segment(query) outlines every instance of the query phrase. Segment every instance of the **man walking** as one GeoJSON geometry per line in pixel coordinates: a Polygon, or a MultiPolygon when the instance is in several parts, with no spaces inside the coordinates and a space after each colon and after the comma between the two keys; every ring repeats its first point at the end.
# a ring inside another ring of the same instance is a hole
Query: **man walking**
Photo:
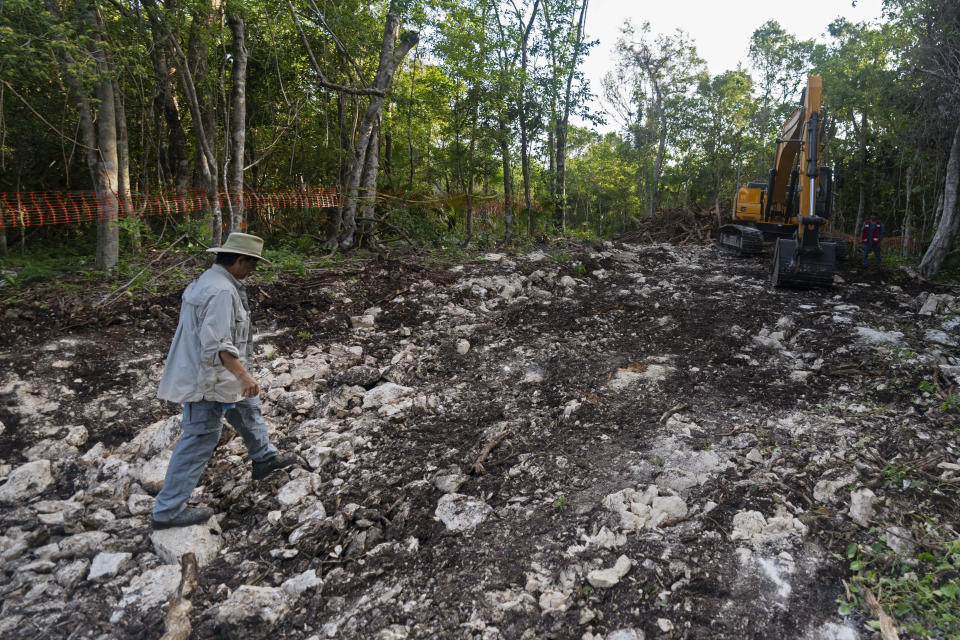
{"type": "Polygon", "coordinates": [[[179,322],[158,388],[158,398],[183,404],[183,432],[174,450],[151,517],[154,530],[204,523],[214,513],[209,507],[186,508],[186,503],[219,441],[223,416],[243,438],[252,464],[253,479],[259,479],[296,461],[292,454],[281,454],[269,440],[259,401],[259,385],[246,368],[250,350],[250,315],[247,295],[240,281],[254,271],[262,256],[263,239],[248,234],[231,233],[222,247],[207,250],[217,254],[215,264],[187,287],[183,294],[179,322]]]}
{"type": "Polygon", "coordinates": [[[876,214],[871,214],[871,216],[866,220],[862,229],[863,259],[862,266],[865,270],[868,266],[869,253],[874,252],[876,256],[876,263],[879,268],[882,262],[880,248],[880,244],[884,229],[876,214]]]}

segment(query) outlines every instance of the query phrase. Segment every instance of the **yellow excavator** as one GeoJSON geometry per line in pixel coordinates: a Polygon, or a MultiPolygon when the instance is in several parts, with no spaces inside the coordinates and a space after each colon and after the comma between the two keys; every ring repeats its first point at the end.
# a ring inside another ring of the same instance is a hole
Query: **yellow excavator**
{"type": "Polygon", "coordinates": [[[771,169],[767,183],[748,183],[738,188],[733,223],[719,227],[717,242],[722,250],[741,256],[757,255],[763,251],[765,241],[774,241],[774,248],[770,274],[773,286],[808,287],[831,286],[836,263],[837,243],[825,239],[820,229],[829,222],[833,175],[830,167],[819,166],[824,120],[821,109],[822,77],[810,74],[799,104],[784,124],[776,141],[775,167],[771,169]]]}

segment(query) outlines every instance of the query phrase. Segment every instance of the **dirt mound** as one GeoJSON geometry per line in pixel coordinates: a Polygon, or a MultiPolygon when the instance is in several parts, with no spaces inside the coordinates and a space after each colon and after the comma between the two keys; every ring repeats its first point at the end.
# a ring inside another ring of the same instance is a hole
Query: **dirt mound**
{"type": "Polygon", "coordinates": [[[651,217],[640,222],[637,227],[626,232],[616,239],[621,242],[647,244],[658,243],[669,243],[677,245],[709,243],[717,228],[717,217],[713,210],[690,206],[675,209],[659,210],[651,217]]]}

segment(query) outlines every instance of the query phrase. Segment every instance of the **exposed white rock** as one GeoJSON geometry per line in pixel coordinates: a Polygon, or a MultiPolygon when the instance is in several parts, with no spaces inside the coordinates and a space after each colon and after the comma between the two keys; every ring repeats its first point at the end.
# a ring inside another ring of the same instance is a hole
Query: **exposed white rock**
{"type": "Polygon", "coordinates": [[[65,442],[75,447],[79,447],[86,443],[89,437],[88,430],[83,425],[66,426],[67,432],[63,439],[65,442]]]}
{"type": "Polygon", "coordinates": [[[386,382],[364,393],[362,407],[365,409],[381,407],[385,405],[395,404],[415,391],[413,388],[399,385],[390,382],[386,382]]]}
{"type": "Polygon", "coordinates": [[[733,518],[733,530],[730,537],[734,540],[746,540],[755,545],[761,545],[769,543],[791,543],[805,535],[808,528],[799,520],[795,518],[779,504],[777,512],[768,519],[761,512],[751,510],[738,512],[733,518]]]}
{"type": "Polygon", "coordinates": [[[143,458],[150,458],[173,445],[179,437],[181,430],[181,415],[178,414],[159,421],[143,429],[133,440],[120,446],[117,450],[117,454],[123,457],[135,456],[143,458]]]}
{"type": "Polygon", "coordinates": [[[49,460],[37,460],[23,464],[10,472],[5,483],[0,486],[0,503],[18,503],[23,502],[40,494],[52,484],[54,479],[51,473],[51,464],[49,460]]]}
{"type": "Polygon", "coordinates": [[[836,501],[835,493],[841,488],[857,480],[857,472],[852,472],[845,475],[832,479],[821,479],[815,485],[813,492],[813,496],[816,501],[822,503],[828,503],[836,501]]]}
{"type": "Polygon", "coordinates": [[[314,477],[310,475],[306,475],[286,483],[277,493],[277,499],[280,504],[289,507],[297,504],[305,497],[313,492],[314,484],[314,477]]]}
{"type": "Polygon", "coordinates": [[[122,588],[123,595],[111,617],[112,624],[118,622],[127,610],[144,612],[156,606],[167,602],[176,591],[181,579],[181,567],[171,564],[165,564],[145,572],[133,578],[130,583],[122,588]]]}
{"type": "Polygon", "coordinates": [[[55,574],[55,581],[60,585],[66,588],[71,588],[83,579],[88,572],[91,562],[85,558],[81,558],[64,564],[58,568],[55,574]]]}
{"type": "Polygon", "coordinates": [[[244,585],[234,591],[219,607],[216,616],[217,620],[230,637],[240,640],[259,640],[265,637],[290,610],[289,598],[283,589],[274,587],[263,587],[244,585]]]}
{"type": "Polygon", "coordinates": [[[560,591],[553,589],[547,589],[541,593],[538,603],[542,613],[555,612],[561,612],[566,611],[569,607],[569,595],[560,591]]]}
{"type": "Polygon", "coordinates": [[[350,317],[351,326],[355,329],[371,329],[375,327],[375,317],[372,315],[359,315],[350,317]]]}
{"type": "Polygon", "coordinates": [[[281,584],[281,588],[291,601],[295,601],[298,598],[306,591],[323,584],[323,580],[317,576],[316,571],[311,569],[286,580],[281,584]]]}
{"type": "Polygon", "coordinates": [[[150,539],[153,544],[156,554],[167,564],[179,564],[181,558],[184,553],[193,552],[200,567],[204,566],[214,559],[219,552],[222,545],[222,538],[220,528],[216,518],[211,517],[206,523],[197,525],[157,530],[151,534],[150,539]]]}
{"type": "Polygon", "coordinates": [[[607,527],[602,527],[600,531],[594,536],[583,535],[582,538],[586,544],[605,549],[613,549],[623,545],[627,540],[625,535],[621,533],[613,533],[607,527]]]}
{"type": "Polygon", "coordinates": [[[79,451],[76,447],[62,440],[56,439],[45,439],[24,451],[24,456],[28,461],[43,460],[71,460],[79,457],[79,451]]]}
{"type": "Polygon", "coordinates": [[[94,582],[103,581],[116,576],[119,571],[129,563],[132,558],[132,554],[125,552],[114,553],[102,552],[95,556],[90,566],[87,580],[94,582]]]}
{"type": "Polygon", "coordinates": [[[588,573],[587,580],[594,588],[609,588],[615,586],[630,570],[632,566],[632,562],[626,555],[620,555],[612,568],[594,570],[588,573]]]}
{"type": "Polygon", "coordinates": [[[645,527],[654,528],[674,524],[687,516],[687,507],[685,501],[678,496],[658,496],[658,486],[651,485],[642,493],[630,487],[605,497],[602,502],[603,506],[619,515],[621,527],[626,530],[638,532],[645,527]]]}
{"type": "Polygon", "coordinates": [[[474,528],[481,523],[494,511],[486,502],[474,497],[456,493],[449,493],[441,497],[434,515],[441,520],[449,531],[466,531],[474,528]]]}
{"type": "Polygon", "coordinates": [[[642,630],[634,628],[625,628],[612,631],[606,635],[605,640],[645,640],[645,635],[642,630]]]}
{"type": "Polygon", "coordinates": [[[145,489],[154,493],[158,493],[162,488],[169,462],[172,456],[172,449],[164,449],[154,456],[142,463],[137,470],[137,477],[138,481],[145,489]]]}
{"type": "Polygon", "coordinates": [[[469,341],[465,339],[459,339],[456,343],[456,349],[458,354],[464,355],[470,351],[471,345],[469,341]]]}
{"type": "Polygon", "coordinates": [[[915,543],[911,532],[907,529],[896,526],[887,527],[885,537],[887,545],[894,551],[901,555],[910,555],[915,547],[915,543]]]}
{"type": "Polygon", "coordinates": [[[868,488],[862,488],[851,492],[849,514],[852,520],[863,527],[867,527],[873,514],[873,505],[876,499],[874,492],[868,488]]]}
{"type": "Polygon", "coordinates": [[[312,469],[320,469],[333,457],[334,451],[332,447],[317,444],[302,452],[304,458],[312,469]]]}
{"type": "Polygon", "coordinates": [[[323,504],[319,500],[299,513],[297,521],[301,523],[310,520],[321,520],[326,517],[326,512],[323,504]]]}
{"type": "Polygon", "coordinates": [[[90,531],[76,534],[65,538],[59,541],[60,557],[69,558],[88,553],[95,550],[100,550],[104,544],[111,537],[108,533],[101,531],[90,531]]]}
{"type": "Polygon", "coordinates": [[[433,482],[434,486],[439,490],[445,493],[456,493],[462,485],[466,482],[467,478],[465,474],[461,473],[459,467],[454,467],[434,477],[433,482]]]}
{"type": "Polygon", "coordinates": [[[903,333],[898,331],[884,331],[862,326],[854,328],[861,342],[880,348],[884,348],[893,345],[897,345],[901,344],[904,337],[903,333]]]}
{"type": "Polygon", "coordinates": [[[924,316],[930,316],[936,313],[938,309],[940,300],[936,294],[928,294],[922,303],[918,313],[924,316]]]}
{"type": "Polygon", "coordinates": [[[151,512],[154,506],[154,499],[152,496],[144,494],[131,494],[127,500],[127,508],[131,515],[140,515],[151,512]]]}

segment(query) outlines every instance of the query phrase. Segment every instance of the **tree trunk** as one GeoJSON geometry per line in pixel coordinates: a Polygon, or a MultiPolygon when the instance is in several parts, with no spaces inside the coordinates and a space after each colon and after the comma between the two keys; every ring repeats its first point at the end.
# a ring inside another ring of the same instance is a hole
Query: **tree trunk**
{"type": "Polygon", "coordinates": [[[655,211],[659,210],[660,202],[660,180],[665,152],[665,144],[667,133],[667,126],[665,110],[661,104],[659,104],[659,121],[660,125],[658,150],[655,161],[653,175],[651,183],[651,194],[649,215],[652,217],[655,211]]]}
{"type": "Polygon", "coordinates": [[[903,228],[902,255],[905,256],[909,255],[911,251],[912,220],[911,207],[910,209],[914,170],[914,164],[911,163],[907,169],[905,183],[905,210],[903,228]]]}
{"type": "Polygon", "coordinates": [[[521,44],[521,85],[518,103],[518,116],[521,138],[521,164],[524,194],[524,203],[527,219],[527,231],[528,237],[533,237],[534,227],[531,193],[528,139],[526,107],[527,95],[527,82],[526,77],[528,61],[528,43],[530,34],[535,21],[540,0],[535,0],[529,21],[524,29],[521,44]]]}
{"type": "MultiPolygon", "coordinates": [[[[395,71],[412,47],[418,42],[419,36],[414,32],[406,32],[398,39],[399,17],[391,4],[391,10],[386,17],[383,40],[377,72],[373,82],[373,89],[380,91],[381,95],[371,95],[369,104],[361,122],[354,150],[350,163],[348,186],[345,195],[345,203],[343,213],[343,225],[344,231],[339,243],[341,247],[346,248],[353,246],[356,227],[357,198],[364,165],[371,136],[382,112],[385,99],[384,95],[391,85],[395,71]]],[[[374,174],[374,186],[377,180],[374,174]]]]}
{"type": "Polygon", "coordinates": [[[151,12],[150,17],[153,40],[151,50],[151,58],[154,69],[155,102],[158,112],[162,113],[167,129],[168,141],[166,151],[163,157],[172,186],[177,193],[183,193],[187,189],[189,177],[189,159],[187,153],[186,136],[182,125],[180,111],[175,99],[173,87],[170,78],[172,71],[166,53],[170,49],[156,17],[151,12]]]}
{"type": "MultiPolygon", "coordinates": [[[[131,191],[128,131],[124,106],[122,96],[119,90],[118,83],[114,79],[112,86],[114,96],[117,127],[118,182],[118,192],[122,214],[128,219],[136,216],[133,206],[131,191]]],[[[135,226],[129,226],[131,249],[135,252],[139,252],[141,247],[140,229],[135,226]]]]}
{"type": "Polygon", "coordinates": [[[958,124],[954,134],[946,170],[943,194],[943,211],[932,241],[919,266],[919,273],[926,278],[931,278],[937,273],[942,263],[952,248],[957,232],[960,221],[956,210],[958,187],[960,180],[960,124],[958,124]]]}
{"type": "Polygon", "coordinates": [[[866,166],[866,149],[867,141],[868,123],[866,113],[861,113],[861,122],[858,128],[854,119],[854,127],[858,135],[859,147],[859,195],[857,215],[853,231],[854,235],[858,236],[866,215],[866,178],[865,174],[866,166]]]}
{"type": "Polygon", "coordinates": [[[566,81],[566,88],[563,106],[563,116],[557,128],[557,177],[560,219],[563,230],[566,230],[566,145],[571,103],[572,81],[578,64],[583,38],[587,9],[589,0],[582,0],[573,51],[566,81]]]}
{"type": "Polygon", "coordinates": [[[99,161],[91,169],[96,175],[94,185],[98,206],[96,269],[110,271],[117,265],[119,250],[119,229],[117,223],[119,218],[118,189],[118,171],[116,117],[112,82],[109,78],[105,52],[98,48],[93,54],[98,63],[98,68],[103,75],[96,92],[99,103],[97,122],[99,161]]]}
{"type": "Polygon", "coordinates": [[[229,232],[241,231],[245,218],[245,211],[243,195],[243,184],[245,149],[245,108],[246,100],[245,91],[248,55],[245,36],[245,27],[243,18],[238,15],[232,15],[228,18],[233,40],[233,50],[231,128],[230,148],[231,162],[229,169],[229,196],[231,203],[231,220],[228,228],[229,232]]]}
{"type": "MultiPolygon", "coordinates": [[[[118,206],[117,196],[118,186],[117,135],[114,98],[108,58],[101,39],[102,26],[94,7],[88,7],[82,18],[86,26],[95,36],[89,40],[87,53],[96,63],[99,79],[95,94],[99,104],[96,129],[90,99],[84,86],[74,74],[75,62],[69,51],[64,51],[62,57],[64,78],[76,101],[80,118],[79,126],[98,206],[97,241],[95,267],[103,271],[110,271],[116,266],[119,251],[118,206]]],[[[54,15],[60,17],[60,11],[56,0],[46,0],[47,9],[54,15]]]]}
{"type": "Polygon", "coordinates": [[[512,242],[513,238],[513,193],[511,161],[509,142],[509,131],[501,115],[499,122],[500,141],[503,171],[504,189],[504,203],[505,245],[509,246],[512,242]]]}
{"type": "Polygon", "coordinates": [[[359,192],[359,198],[364,202],[360,214],[360,225],[361,245],[374,250],[378,248],[375,233],[374,220],[376,197],[377,178],[379,161],[380,122],[376,122],[367,149],[359,192]]]}
{"type": "Polygon", "coordinates": [[[193,21],[189,40],[185,74],[181,77],[190,87],[184,87],[186,93],[192,96],[191,110],[194,122],[195,137],[199,140],[196,146],[197,158],[197,165],[200,171],[200,181],[206,193],[207,209],[210,216],[211,241],[216,246],[221,245],[223,224],[219,195],[219,169],[216,154],[216,133],[217,113],[215,92],[204,90],[209,74],[208,52],[205,38],[214,24],[220,6],[215,0],[209,6],[205,6],[206,15],[193,21]]]}

